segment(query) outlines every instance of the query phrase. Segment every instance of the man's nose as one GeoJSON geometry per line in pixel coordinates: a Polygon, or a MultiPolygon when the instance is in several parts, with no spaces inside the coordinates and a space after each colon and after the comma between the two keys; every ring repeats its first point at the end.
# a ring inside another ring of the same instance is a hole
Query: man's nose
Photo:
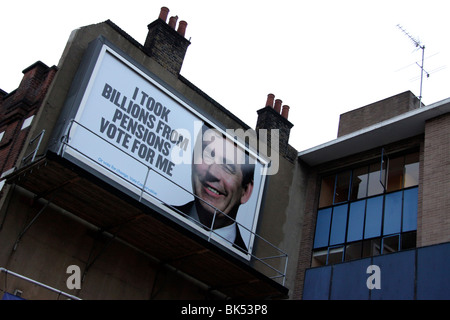
{"type": "Polygon", "coordinates": [[[220,177],[222,173],[222,166],[219,164],[214,163],[210,165],[209,166],[207,172],[209,176],[210,176],[216,179],[216,180],[220,180],[220,177]]]}

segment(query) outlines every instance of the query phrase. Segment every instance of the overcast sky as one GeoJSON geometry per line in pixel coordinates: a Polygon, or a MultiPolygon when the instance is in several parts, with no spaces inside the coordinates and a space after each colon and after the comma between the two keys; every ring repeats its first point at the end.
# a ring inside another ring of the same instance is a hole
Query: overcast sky
{"type": "Polygon", "coordinates": [[[130,0],[126,1],[102,0],[53,1],[49,0],[24,0],[2,2],[0,66],[0,88],[8,92],[17,88],[22,77],[22,70],[39,60],[50,66],[57,65],[72,30],[86,25],[98,23],[110,19],[140,43],[144,43],[148,24],[158,18],[161,6],[170,8],[169,17],[175,15],[188,23],[186,37],[192,39],[180,73],[254,129],[256,124],[257,110],[263,108],[268,94],[272,93],[290,107],[289,120],[294,124],[289,143],[301,151],[336,138],[340,114],[408,90],[419,96],[420,80],[420,68],[422,52],[396,25],[400,24],[415,39],[425,46],[425,59],[424,68],[431,76],[423,81],[423,103],[430,104],[450,97],[450,41],[447,34],[450,29],[448,14],[448,1],[401,1],[397,0],[355,1],[243,0],[214,1],[210,0],[130,0]]]}

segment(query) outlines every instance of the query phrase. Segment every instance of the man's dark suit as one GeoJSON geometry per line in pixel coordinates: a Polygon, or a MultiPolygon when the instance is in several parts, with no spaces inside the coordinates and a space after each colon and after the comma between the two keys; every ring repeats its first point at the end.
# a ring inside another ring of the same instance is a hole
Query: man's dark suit
{"type": "MultiPolygon", "coordinates": [[[[248,249],[244,242],[237,224],[236,225],[236,237],[233,246],[245,253],[248,253],[248,249]]],[[[194,201],[192,201],[180,206],[174,206],[172,207],[184,213],[188,218],[190,213],[190,212],[194,204],[194,201]]]]}

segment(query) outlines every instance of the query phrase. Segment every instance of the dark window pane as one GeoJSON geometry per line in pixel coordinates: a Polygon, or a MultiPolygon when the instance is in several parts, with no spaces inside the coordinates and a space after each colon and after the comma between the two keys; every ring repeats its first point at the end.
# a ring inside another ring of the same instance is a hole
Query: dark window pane
{"type": "Polygon", "coordinates": [[[328,265],[342,262],[343,260],[343,252],[344,247],[337,247],[333,248],[329,248],[328,255],[328,259],[327,263],[328,265]]]}
{"type": "Polygon", "coordinates": [[[381,230],[382,215],[383,203],[383,196],[378,196],[380,197],[371,198],[367,200],[367,202],[365,228],[364,238],[369,238],[376,237],[380,236],[381,230]]]}
{"type": "Polygon", "coordinates": [[[368,174],[368,166],[364,166],[364,167],[353,170],[352,182],[351,193],[351,200],[354,200],[363,198],[367,196],[368,174]]]}
{"type": "Polygon", "coordinates": [[[351,171],[349,170],[344,172],[337,174],[336,179],[336,187],[335,194],[334,203],[339,203],[343,202],[348,201],[349,195],[349,191],[350,181],[351,171]]]}
{"type": "Polygon", "coordinates": [[[372,239],[363,241],[363,247],[362,258],[368,257],[375,256],[379,255],[381,252],[381,239],[379,238],[375,238],[377,239],[372,239]]]}
{"type": "Polygon", "coordinates": [[[405,250],[417,247],[416,246],[416,232],[414,231],[415,232],[410,232],[402,234],[401,237],[401,249],[404,250],[405,250]]]}
{"type": "Polygon", "coordinates": [[[316,227],[314,244],[314,248],[316,248],[328,246],[328,241],[330,229],[331,216],[332,208],[329,208],[321,210],[318,211],[316,227]]]}
{"type": "Polygon", "coordinates": [[[333,204],[333,199],[335,183],[335,175],[330,175],[332,176],[327,176],[323,178],[322,178],[320,195],[319,206],[320,207],[324,207],[329,206],[333,204]]]}
{"type": "Polygon", "coordinates": [[[340,244],[345,242],[345,235],[347,220],[347,214],[348,206],[346,203],[345,205],[335,206],[333,209],[332,222],[330,236],[330,245],[340,244]]]}
{"type": "Polygon", "coordinates": [[[418,198],[418,188],[409,189],[404,191],[403,208],[403,215],[402,230],[403,232],[412,231],[417,229],[417,220],[418,198]]]}
{"type": "Polygon", "coordinates": [[[386,195],[385,200],[384,222],[383,229],[383,234],[386,235],[395,233],[399,233],[401,230],[401,223],[402,201],[402,191],[393,193],[386,195]]]}
{"type": "Polygon", "coordinates": [[[400,247],[399,246],[400,244],[399,239],[399,235],[397,234],[398,235],[389,236],[382,239],[382,254],[390,253],[399,251],[400,247]]]}
{"type": "Polygon", "coordinates": [[[348,226],[347,239],[348,242],[360,240],[363,238],[364,222],[365,207],[366,201],[362,200],[363,201],[359,201],[351,203],[350,206],[348,226]]]}
{"type": "Polygon", "coordinates": [[[384,189],[380,181],[380,170],[381,164],[379,163],[375,163],[369,166],[369,171],[368,192],[368,196],[370,196],[380,194],[384,192],[384,189]]]}
{"type": "Polygon", "coordinates": [[[360,259],[362,254],[362,241],[360,241],[348,245],[346,246],[345,255],[345,261],[355,260],[356,259],[360,259]]]}
{"type": "Polygon", "coordinates": [[[388,172],[388,176],[387,191],[388,192],[394,191],[402,189],[403,181],[404,158],[404,156],[400,156],[402,157],[394,158],[389,160],[388,172]]]}
{"type": "Polygon", "coordinates": [[[412,153],[414,154],[407,155],[405,158],[405,169],[404,186],[405,188],[418,185],[419,181],[419,153],[412,153]]]}

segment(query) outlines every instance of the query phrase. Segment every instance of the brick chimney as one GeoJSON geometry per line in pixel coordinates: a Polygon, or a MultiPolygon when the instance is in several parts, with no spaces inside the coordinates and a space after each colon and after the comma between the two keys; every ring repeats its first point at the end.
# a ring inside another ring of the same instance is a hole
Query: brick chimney
{"type": "Polygon", "coordinates": [[[275,94],[268,94],[265,107],[257,111],[258,115],[256,129],[257,135],[260,129],[267,129],[268,143],[268,147],[270,148],[272,144],[272,139],[278,139],[279,143],[279,154],[293,162],[296,157],[296,150],[288,144],[289,141],[290,131],[293,125],[288,119],[289,106],[282,104],[282,99],[275,99],[275,94]],[[278,129],[279,131],[278,137],[272,134],[272,129],[278,129]]]}
{"type": "Polygon", "coordinates": [[[151,57],[173,74],[178,75],[180,72],[187,49],[190,44],[189,40],[185,39],[185,34],[187,25],[187,21],[180,21],[177,31],[176,26],[178,19],[177,15],[169,18],[169,23],[166,22],[169,12],[168,8],[162,6],[158,19],[148,25],[148,32],[144,47],[148,55],[151,57]]]}

